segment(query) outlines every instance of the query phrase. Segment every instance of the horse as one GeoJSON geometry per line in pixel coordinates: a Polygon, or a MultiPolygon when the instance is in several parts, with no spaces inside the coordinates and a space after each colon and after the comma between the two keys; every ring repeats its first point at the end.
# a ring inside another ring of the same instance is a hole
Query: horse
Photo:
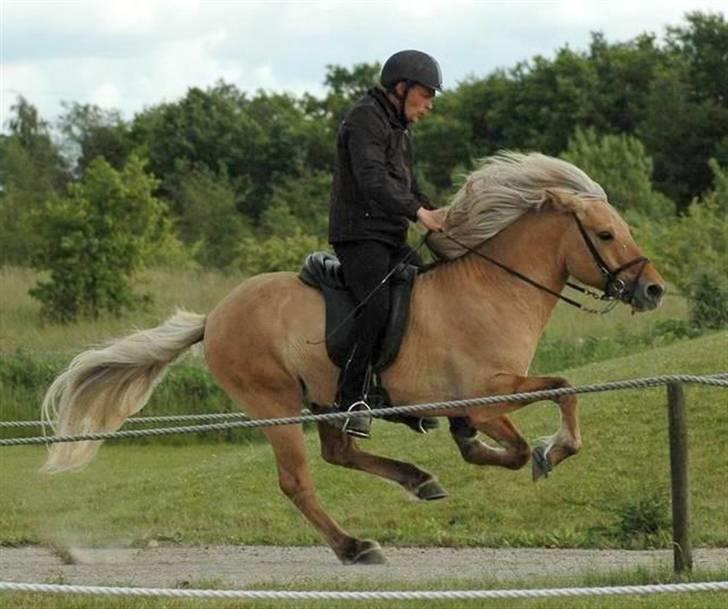
{"type": "MultiPolygon", "coordinates": [[[[637,313],[658,307],[665,290],[663,278],[634,242],[628,225],[609,202],[603,188],[575,165],[545,155],[505,152],[487,159],[467,179],[443,212],[445,231],[430,235],[428,243],[440,260],[420,272],[413,284],[407,330],[396,359],[380,376],[393,404],[405,405],[570,387],[566,379],[554,376],[529,376],[528,370],[543,330],[569,278],[606,293],[606,298],[626,303],[637,313]]],[[[338,369],[330,360],[324,345],[325,315],[323,296],[289,271],[257,275],[243,281],[205,316],[181,310],[155,328],[140,331],[79,354],[50,386],[43,401],[42,415],[60,435],[116,430],[130,416],[140,411],[172,362],[194,344],[203,342],[206,363],[217,384],[253,418],[296,417],[305,406],[331,407],[337,390],[338,369]]],[[[443,406],[429,415],[450,418],[450,432],[466,463],[521,469],[531,458],[534,481],[580,450],[582,442],[575,394],[553,398],[561,413],[559,430],[532,449],[508,414],[535,401],[503,402],[486,408],[443,406]],[[482,440],[481,434],[495,440],[496,446],[482,440]]],[[[352,536],[327,514],[319,501],[307,462],[302,425],[293,424],[262,429],[274,451],[280,488],[345,564],[374,564],[386,561],[378,542],[352,536]]],[[[434,475],[414,465],[369,453],[333,422],[318,422],[321,450],[325,462],[366,472],[397,482],[421,501],[447,495],[434,475]]],[[[91,461],[101,441],[52,444],[43,471],[54,472],[83,467],[91,461]]]]}

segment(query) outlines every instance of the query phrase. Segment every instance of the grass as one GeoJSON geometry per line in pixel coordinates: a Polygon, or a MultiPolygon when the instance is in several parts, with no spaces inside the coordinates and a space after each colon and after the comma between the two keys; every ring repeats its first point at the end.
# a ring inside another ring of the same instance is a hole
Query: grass
{"type": "Polygon", "coordinates": [[[36,282],[38,274],[28,269],[0,266],[0,352],[11,353],[21,348],[29,352],[42,353],[46,356],[59,356],[66,359],[86,347],[129,332],[132,328],[154,326],[169,317],[178,306],[199,313],[206,313],[226,294],[241,281],[242,276],[208,272],[176,271],[172,272],[155,270],[144,272],[137,282],[136,291],[153,293],[153,304],[145,311],[128,313],[120,317],[106,316],[97,320],[90,320],[71,325],[44,324],[39,315],[40,305],[26,293],[36,282]]]}
{"type": "MultiPolygon", "coordinates": [[[[413,461],[437,474],[452,495],[445,501],[429,504],[415,503],[401,490],[372,477],[327,465],[318,456],[318,441],[313,433],[307,436],[311,465],[324,506],[352,533],[398,545],[594,547],[669,547],[669,479],[664,388],[593,395],[582,398],[583,453],[559,467],[550,479],[533,486],[528,471],[513,472],[464,465],[444,429],[422,438],[399,426],[377,423],[375,438],[365,445],[371,451],[413,461]]],[[[191,442],[184,436],[161,444],[107,443],[93,464],[81,474],[46,477],[36,473],[45,451],[37,447],[1,448],[0,544],[41,543],[56,546],[144,546],[151,540],[200,543],[320,544],[320,539],[278,491],[272,454],[268,444],[191,442]]],[[[81,349],[137,327],[156,325],[178,306],[200,312],[208,311],[241,277],[196,273],[148,272],[142,280],[155,294],[155,303],[148,311],[67,326],[46,326],[38,320],[38,305],[25,294],[37,276],[23,269],[0,269],[0,352],[13,367],[12,377],[0,375],[0,419],[37,417],[36,403],[47,378],[81,349]]],[[[576,384],[677,372],[698,374],[728,369],[728,335],[724,332],[681,342],[669,326],[686,318],[686,302],[673,295],[657,313],[632,317],[622,306],[606,317],[587,316],[561,304],[549,325],[533,368],[543,372],[591,362],[562,373],[576,384]]],[[[687,388],[693,542],[697,546],[728,546],[728,495],[725,491],[725,393],[717,389],[693,387],[687,388]]],[[[189,601],[0,593],[0,607],[39,609],[121,608],[166,609],[254,607],[260,609],[290,604],[281,602],[189,601]]],[[[173,370],[144,414],[181,410],[225,409],[225,404],[192,361],[173,370]],[[200,398],[179,405],[178,391],[200,398]]],[[[724,604],[726,594],[693,594],[568,599],[568,606],[578,608],[699,608],[724,604]]],[[[672,581],[669,573],[641,572],[504,583],[487,580],[457,584],[469,588],[542,587],[632,584],[672,581]]],[[[530,439],[552,432],[558,421],[554,407],[528,407],[514,417],[530,439]]],[[[437,601],[439,607],[563,608],[564,599],[495,601],[437,601]]],[[[397,609],[419,606],[420,602],[357,602],[356,607],[397,609]]],[[[728,580],[728,573],[697,573],[697,579],[728,580]]],[[[306,589],[338,589],[332,582],[309,582],[306,589]]],[[[294,606],[333,607],[338,602],[296,602],[294,606]]],[[[216,587],[214,582],[191,582],[191,587],[216,587]]],[[[381,589],[402,589],[408,586],[385,582],[381,589]]],[[[442,581],[427,588],[452,588],[452,582],[442,581]]]]}
{"type": "MultiPolygon", "coordinates": [[[[669,547],[667,503],[669,481],[665,390],[621,391],[582,398],[583,453],[561,465],[548,480],[533,486],[528,470],[513,472],[464,464],[444,428],[422,438],[399,426],[379,423],[366,447],[371,451],[414,462],[436,473],[451,495],[447,500],[430,504],[410,501],[403,491],[370,476],[326,465],[318,455],[318,437],[309,433],[307,439],[312,469],[323,503],[348,531],[390,544],[408,545],[570,547],[669,547]]],[[[30,543],[97,545],[142,545],[153,539],[190,543],[248,543],[304,545],[321,543],[319,538],[278,490],[272,455],[268,444],[199,444],[171,446],[106,443],[93,465],[79,474],[48,477],[35,473],[44,456],[44,449],[35,447],[3,448],[3,492],[0,496],[0,544],[30,543]]],[[[693,386],[687,388],[694,545],[728,546],[728,507],[722,439],[728,437],[724,390],[693,386]]],[[[570,370],[565,375],[577,384],[676,372],[705,373],[728,369],[725,332],[623,358],[570,370]]],[[[555,407],[526,408],[514,417],[530,439],[553,432],[558,422],[555,407]]]]}

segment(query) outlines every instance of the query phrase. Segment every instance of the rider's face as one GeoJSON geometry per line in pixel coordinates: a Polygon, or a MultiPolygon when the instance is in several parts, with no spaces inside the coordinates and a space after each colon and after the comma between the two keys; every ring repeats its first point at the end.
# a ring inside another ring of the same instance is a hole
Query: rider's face
{"type": "Polygon", "coordinates": [[[409,91],[405,103],[404,111],[408,121],[414,123],[427,114],[432,110],[435,91],[429,88],[419,84],[415,84],[409,91]]]}

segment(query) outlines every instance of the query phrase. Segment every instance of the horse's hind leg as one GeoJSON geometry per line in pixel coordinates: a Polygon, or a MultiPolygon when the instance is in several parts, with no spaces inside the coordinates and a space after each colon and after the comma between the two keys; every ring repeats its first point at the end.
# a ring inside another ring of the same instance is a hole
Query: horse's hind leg
{"type": "Polygon", "coordinates": [[[341,561],[346,564],[382,564],[385,560],[378,543],[370,540],[361,540],[350,536],[323,510],[316,494],[312,477],[307,463],[303,432],[300,425],[292,425],[279,427],[265,428],[264,432],[270,441],[276,457],[280,489],[285,494],[321,534],[341,561]]]}
{"type": "MultiPolygon", "coordinates": [[[[375,541],[358,539],[349,535],[323,510],[316,493],[313,479],[308,465],[302,425],[292,425],[265,427],[261,429],[269,440],[275,455],[280,489],[319,532],[343,564],[382,564],[385,560],[380,547],[375,541]]],[[[293,416],[300,407],[301,397],[297,382],[286,383],[283,377],[279,378],[274,391],[260,387],[251,389],[252,382],[243,383],[240,379],[220,374],[219,379],[227,392],[237,403],[246,405],[248,413],[254,418],[269,418],[293,416]]]]}
{"type": "Polygon", "coordinates": [[[352,438],[335,427],[324,423],[319,423],[318,427],[321,444],[321,453],[324,460],[333,464],[370,473],[398,483],[421,500],[432,500],[446,497],[447,493],[432,474],[419,468],[412,464],[379,456],[360,450],[352,438]]]}

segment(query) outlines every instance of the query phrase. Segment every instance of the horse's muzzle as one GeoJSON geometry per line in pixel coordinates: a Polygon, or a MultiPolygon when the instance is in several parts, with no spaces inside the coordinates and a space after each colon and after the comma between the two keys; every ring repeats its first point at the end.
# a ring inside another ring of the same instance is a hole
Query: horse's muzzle
{"type": "Polygon", "coordinates": [[[655,309],[660,305],[666,288],[663,284],[647,280],[640,280],[634,288],[630,304],[635,311],[646,311],[655,309]]]}

